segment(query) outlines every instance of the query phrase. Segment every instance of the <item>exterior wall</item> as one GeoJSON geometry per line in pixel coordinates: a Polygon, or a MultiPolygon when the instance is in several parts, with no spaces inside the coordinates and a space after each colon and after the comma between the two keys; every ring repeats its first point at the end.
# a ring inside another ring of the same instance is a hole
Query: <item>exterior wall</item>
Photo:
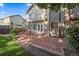
{"type": "Polygon", "coordinates": [[[0,25],[10,25],[10,19],[11,18],[7,17],[1,20],[0,21],[0,25]]]}
{"type": "MultiPolygon", "coordinates": [[[[46,14],[47,10],[45,9],[40,9],[37,5],[33,5],[33,6],[30,10],[27,15],[29,15],[28,20],[34,21],[38,20],[37,21],[41,19],[44,20],[47,18],[47,12],[46,14]]],[[[28,28],[37,33],[43,33],[46,28],[44,27],[48,24],[42,24],[45,22],[37,22],[33,23],[28,23],[28,28]]]]}
{"type": "Polygon", "coordinates": [[[28,12],[29,18],[29,19],[34,20],[45,19],[47,17],[46,12],[46,10],[44,9],[40,9],[37,5],[33,5],[32,9],[28,12]]]}
{"type": "Polygon", "coordinates": [[[79,7],[76,6],[73,10],[74,17],[75,15],[78,19],[79,17],[79,7]]]}
{"type": "Polygon", "coordinates": [[[0,19],[0,25],[3,25],[4,24],[4,20],[2,19],[0,19]]]}
{"type": "Polygon", "coordinates": [[[10,23],[10,18],[8,17],[6,18],[5,18],[1,20],[0,21],[0,34],[8,34],[10,30],[10,25],[9,27],[10,23]]]}
{"type": "Polygon", "coordinates": [[[0,34],[8,34],[10,31],[10,27],[7,25],[0,25],[0,34]]]}
{"type": "Polygon", "coordinates": [[[37,22],[33,23],[29,23],[28,27],[30,28],[27,28],[38,34],[40,34],[44,33],[47,28],[45,24],[43,23],[45,22],[37,22]]]}
{"type": "Polygon", "coordinates": [[[18,15],[13,15],[15,16],[11,16],[1,19],[0,21],[0,25],[6,25],[4,26],[8,25],[6,26],[12,25],[18,28],[25,28],[26,24],[26,23],[22,17],[18,15]]]}
{"type": "Polygon", "coordinates": [[[64,24],[64,11],[61,11],[60,15],[59,12],[53,11],[50,12],[50,16],[49,17],[50,17],[50,27],[51,27],[50,34],[51,34],[51,36],[59,36],[59,28],[61,30],[61,34],[63,34],[64,32],[63,32],[64,29],[62,28],[62,24],[64,24]],[[61,17],[60,16],[61,16],[61,17]],[[59,17],[60,17],[60,18],[59,17]],[[60,27],[61,27],[61,28],[60,27]]]}
{"type": "Polygon", "coordinates": [[[55,11],[51,11],[50,14],[50,22],[59,22],[59,16],[55,11]]]}
{"type": "Polygon", "coordinates": [[[4,24],[6,25],[10,25],[10,18],[8,17],[4,19],[4,24]]]}

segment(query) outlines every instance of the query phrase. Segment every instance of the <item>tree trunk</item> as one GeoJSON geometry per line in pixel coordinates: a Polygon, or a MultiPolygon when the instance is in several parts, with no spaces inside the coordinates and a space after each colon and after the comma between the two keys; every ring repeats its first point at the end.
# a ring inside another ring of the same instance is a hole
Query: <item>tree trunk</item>
{"type": "MultiPolygon", "coordinates": [[[[61,11],[60,9],[59,16],[59,24],[61,24],[61,11]]],[[[62,37],[61,32],[61,26],[59,26],[59,37],[62,37]]]]}
{"type": "Polygon", "coordinates": [[[70,25],[71,13],[70,9],[68,9],[69,13],[69,27],[70,25]]]}

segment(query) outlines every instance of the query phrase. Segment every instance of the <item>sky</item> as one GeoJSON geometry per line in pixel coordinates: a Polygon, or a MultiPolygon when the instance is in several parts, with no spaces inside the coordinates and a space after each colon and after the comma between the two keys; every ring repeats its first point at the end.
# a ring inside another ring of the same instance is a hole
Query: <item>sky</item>
{"type": "Polygon", "coordinates": [[[28,3],[0,3],[0,19],[8,16],[16,15],[20,15],[24,18],[26,18],[26,13],[28,9],[29,9],[32,4],[28,3]]]}

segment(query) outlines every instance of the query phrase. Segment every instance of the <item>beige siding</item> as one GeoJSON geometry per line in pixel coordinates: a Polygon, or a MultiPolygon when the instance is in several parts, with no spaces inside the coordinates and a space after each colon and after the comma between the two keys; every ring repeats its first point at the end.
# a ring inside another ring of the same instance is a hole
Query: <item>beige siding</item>
{"type": "Polygon", "coordinates": [[[4,19],[4,25],[10,25],[10,18],[8,17],[4,19]]]}
{"type": "Polygon", "coordinates": [[[30,15],[29,19],[33,20],[46,19],[47,15],[46,14],[46,9],[40,9],[37,5],[33,5],[32,9],[28,12],[29,17],[30,15]]]}
{"type": "Polygon", "coordinates": [[[0,21],[0,25],[3,25],[4,21],[2,18],[0,21]]]}
{"type": "Polygon", "coordinates": [[[25,28],[26,23],[25,25],[24,20],[21,16],[17,15],[13,15],[15,16],[11,16],[1,19],[0,21],[0,25],[11,25],[13,22],[13,25],[17,26],[15,27],[25,28]]]}
{"type": "Polygon", "coordinates": [[[0,21],[0,25],[10,25],[10,18],[8,17],[6,18],[5,18],[1,20],[0,21]]]}

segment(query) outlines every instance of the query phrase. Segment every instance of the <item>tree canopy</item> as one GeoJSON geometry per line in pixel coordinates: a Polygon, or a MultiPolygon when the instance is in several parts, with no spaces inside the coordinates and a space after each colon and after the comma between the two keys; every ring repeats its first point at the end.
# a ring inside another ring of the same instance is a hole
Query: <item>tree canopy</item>
{"type": "Polygon", "coordinates": [[[52,10],[59,11],[61,7],[71,9],[76,8],[74,7],[79,6],[79,4],[77,3],[37,3],[37,6],[43,9],[43,8],[48,9],[51,11],[52,10]]]}
{"type": "Polygon", "coordinates": [[[49,9],[50,11],[53,10],[58,11],[60,9],[61,5],[60,3],[37,3],[37,5],[38,7],[44,9],[42,8],[49,9]]]}

